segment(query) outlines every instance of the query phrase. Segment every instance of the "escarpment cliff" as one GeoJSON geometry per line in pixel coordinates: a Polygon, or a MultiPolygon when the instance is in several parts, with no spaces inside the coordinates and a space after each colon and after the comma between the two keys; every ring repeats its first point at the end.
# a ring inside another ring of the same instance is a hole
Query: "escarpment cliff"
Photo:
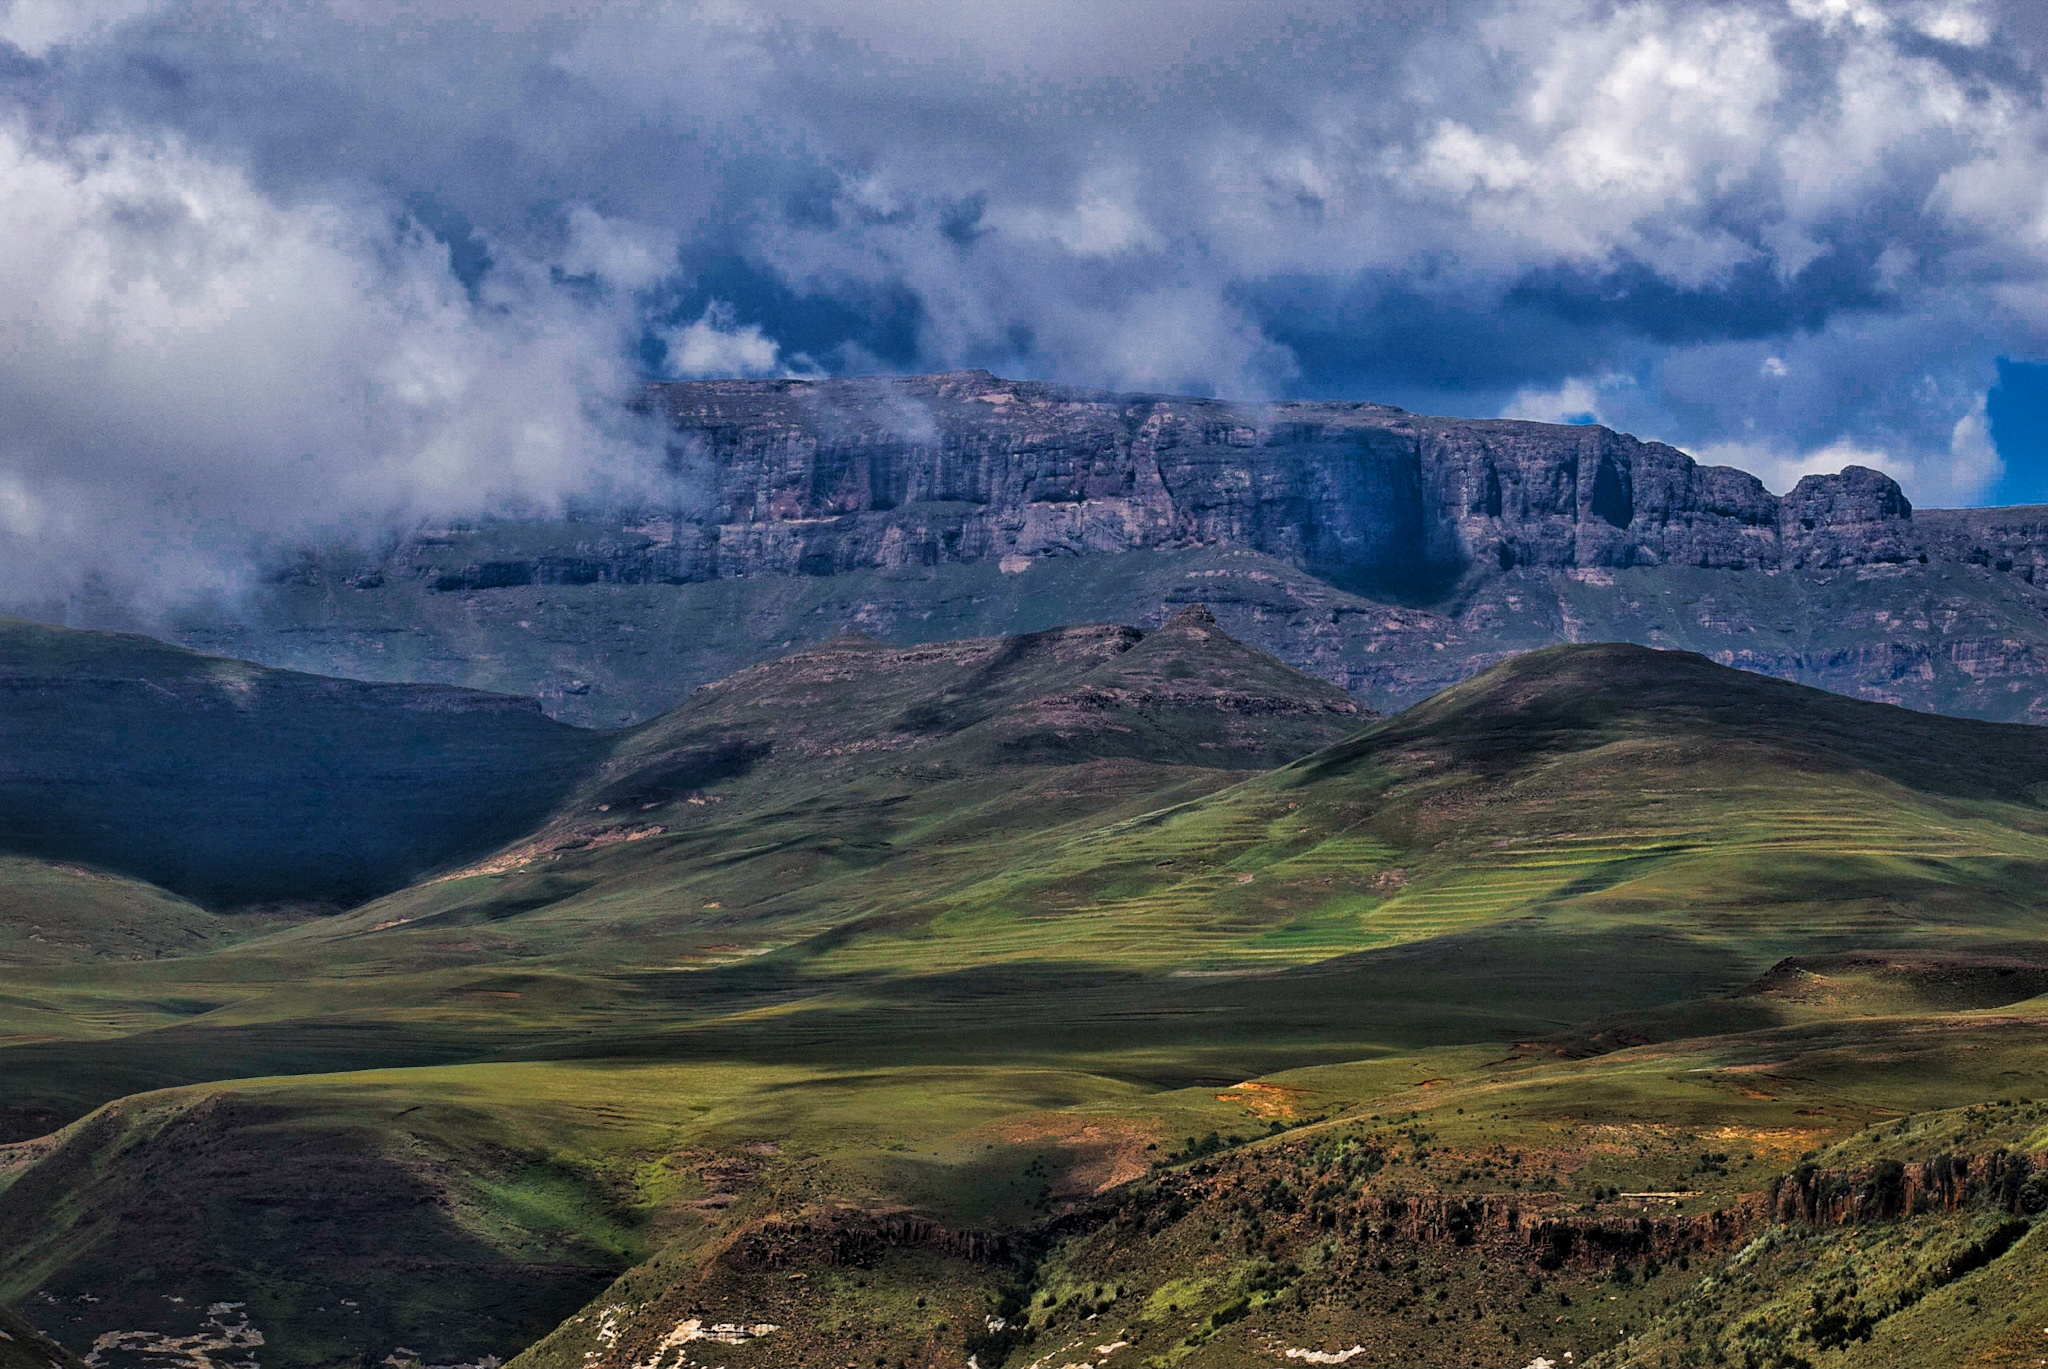
{"type": "Polygon", "coordinates": [[[586,508],[548,523],[503,519],[414,531],[374,554],[311,548],[234,615],[191,616],[171,630],[184,643],[267,663],[373,679],[442,681],[540,696],[556,716],[583,723],[626,723],[676,705],[695,685],[849,629],[899,644],[1022,633],[1090,621],[1156,625],[1187,604],[1208,603],[1226,631],[1385,710],[1403,706],[1515,652],[1560,642],[1612,640],[1685,648],[1727,663],[1886,702],[1988,718],[2048,722],[2048,509],[1915,511],[1895,481],[1863,467],[1807,477],[1781,497],[1750,475],[1600,427],[1426,417],[1367,402],[1259,404],[1082,390],[970,372],[899,378],[688,382],[648,386],[640,403],[667,431],[667,475],[629,507],[586,508]]]}
{"type": "Polygon", "coordinates": [[[1781,500],[1745,471],[1699,465],[1679,450],[1600,428],[1427,418],[1369,403],[1232,404],[1213,400],[1105,394],[966,372],[898,380],[686,382],[655,387],[649,397],[673,422],[677,466],[700,473],[697,504],[656,520],[667,538],[648,568],[681,580],[757,574],[830,574],[862,568],[1233,544],[1263,553],[1348,589],[1409,594],[1477,570],[1658,566],[1765,569],[1905,560],[1914,555],[1910,504],[1890,478],[1861,468],[1807,479],[1781,500]]]}

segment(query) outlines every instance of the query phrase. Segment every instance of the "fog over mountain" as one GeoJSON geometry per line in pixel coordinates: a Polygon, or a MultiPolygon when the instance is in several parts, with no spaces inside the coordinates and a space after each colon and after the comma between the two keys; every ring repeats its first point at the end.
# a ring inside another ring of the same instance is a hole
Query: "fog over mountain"
{"type": "Polygon", "coordinates": [[[0,560],[16,603],[60,603],[84,591],[148,608],[241,586],[252,566],[297,541],[371,540],[415,525],[659,485],[662,442],[621,413],[640,378],[906,372],[979,365],[1018,378],[1250,398],[1372,399],[1424,412],[1599,422],[1755,472],[1779,492],[1810,471],[1881,467],[1922,507],[2040,498],[2048,483],[2037,435],[2048,316],[2048,114],[2041,97],[2048,22],[2021,0],[1741,0],[1731,3],[1046,4],[990,10],[915,0],[716,0],[695,4],[339,0],[9,0],[0,19],[0,560]]]}

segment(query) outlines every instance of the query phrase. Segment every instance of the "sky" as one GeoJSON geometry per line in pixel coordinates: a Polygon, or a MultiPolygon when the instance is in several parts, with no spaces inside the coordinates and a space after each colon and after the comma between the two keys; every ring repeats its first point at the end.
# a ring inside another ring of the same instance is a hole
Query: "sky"
{"type": "Polygon", "coordinates": [[[2048,5],[2030,0],[1046,0],[1023,5],[937,0],[0,0],[0,568],[16,595],[97,590],[143,600],[228,590],[262,553],[488,511],[534,511],[659,480],[659,442],[619,402],[645,376],[813,376],[985,367],[1005,376],[1249,399],[1369,399],[1434,413],[1602,423],[1755,472],[1773,488],[1854,462],[1890,471],[1920,506],[2048,501],[2048,5]]]}

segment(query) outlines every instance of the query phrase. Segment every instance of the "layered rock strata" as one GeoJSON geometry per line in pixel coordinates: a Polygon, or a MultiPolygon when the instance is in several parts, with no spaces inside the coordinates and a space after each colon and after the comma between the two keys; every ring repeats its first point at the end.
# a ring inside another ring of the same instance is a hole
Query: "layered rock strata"
{"type": "Polygon", "coordinates": [[[1367,403],[1234,404],[1210,400],[1092,392],[971,372],[888,380],[687,382],[653,387],[648,398],[674,425],[672,463],[681,480],[673,506],[648,518],[642,557],[476,567],[463,588],[560,577],[689,580],[1232,544],[1262,552],[1349,589],[1410,590],[1479,570],[1654,566],[1773,569],[1907,561],[1919,555],[1909,502],[1890,478],[1861,468],[1806,479],[1782,499],[1739,469],[1700,466],[1678,449],[1596,427],[1429,418],[1367,403]]]}

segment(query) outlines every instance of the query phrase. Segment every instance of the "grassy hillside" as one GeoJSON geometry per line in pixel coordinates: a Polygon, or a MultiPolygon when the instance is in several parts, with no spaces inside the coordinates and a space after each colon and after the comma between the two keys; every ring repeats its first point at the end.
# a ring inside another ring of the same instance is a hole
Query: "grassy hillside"
{"type": "Polygon", "coordinates": [[[834,964],[1006,956],[1127,960],[1155,955],[1214,968],[1296,963],[1356,950],[1468,934],[1542,931],[1562,955],[1578,935],[1653,936],[1664,958],[1729,956],[1748,967],[1800,947],[1907,944],[1937,934],[1987,939],[2030,935],[2048,846],[2048,732],[1905,713],[1715,667],[1699,658],[1627,647],[1559,648],[1519,658],[1336,746],[1239,787],[1040,847],[991,878],[953,892],[917,927],[830,953],[834,964]]]}
{"type": "MultiPolygon", "coordinates": [[[[1904,944],[1948,926],[1986,943],[2028,932],[2048,821],[2033,788],[2048,781],[2048,758],[2037,732],[1902,713],[1638,648],[1583,648],[1531,655],[1311,758],[1223,792],[1188,761],[1254,762],[1258,750],[1220,744],[1190,726],[1281,729],[1273,746],[1347,723],[1343,714],[1153,710],[1142,725],[1103,705],[1079,709],[1030,673],[1016,703],[980,686],[976,708],[941,722],[960,660],[936,650],[923,677],[880,648],[852,642],[743,675],[634,735],[548,830],[472,878],[408,891],[301,938],[346,943],[317,954],[476,963],[516,951],[566,965],[675,969],[771,952],[744,977],[962,973],[994,963],[1224,971],[1311,965],[1340,955],[1451,936],[1543,938],[1567,960],[1596,932],[1601,956],[1638,944],[1645,955],[1737,978],[1794,951],[1904,944]],[[878,694],[850,682],[888,680],[878,694]]],[[[1036,640],[1045,654],[1108,651],[1110,638],[1075,634],[1036,640]]],[[[1167,631],[1112,662],[1142,662],[1167,631]]]]}
{"type": "Polygon", "coordinates": [[[603,745],[602,739],[550,721],[526,701],[436,686],[374,685],[295,674],[199,655],[139,637],[77,632],[10,620],[0,624],[0,742],[8,761],[0,780],[0,850],[94,867],[150,882],[214,908],[289,900],[343,907],[496,845],[537,823],[603,745]]]}
{"type": "MultiPolygon", "coordinates": [[[[0,970],[0,1104],[72,1128],[0,1151],[0,1292],[80,1347],[102,1333],[170,1334],[163,1307],[242,1302],[271,1365],[417,1350],[430,1363],[531,1349],[522,1364],[837,1363],[1303,1363],[1289,1349],[1369,1364],[1684,1363],[1720,1343],[1725,1363],[1875,1365],[1879,1336],[1826,1347],[1777,1300],[1808,1275],[1845,1287],[1832,1251],[1873,1251],[1857,1286],[1901,1287],[2017,1215],[1970,1203],[1873,1219],[1869,1233],[1775,1216],[1772,1184],[1906,1116],[2047,1095],[2047,733],[1864,704],[1640,647],[1563,648],[1519,658],[1397,717],[1376,721],[1190,614],[1152,636],[1098,628],[902,651],[844,638],[699,692],[683,710],[613,738],[532,827],[460,871],[325,918],[169,957],[0,970]]],[[[2032,1268],[2021,1239],[1882,1316],[1889,1336],[1957,1337],[1971,1281],[2032,1268]]]]}
{"type": "Polygon", "coordinates": [[[0,963],[49,965],[112,958],[136,960],[186,953],[219,944],[252,928],[141,881],[86,867],[0,855],[0,963]]]}
{"type": "MultiPolygon", "coordinates": [[[[1365,716],[1340,690],[1302,675],[1222,634],[1206,611],[1194,607],[1148,635],[1126,627],[1086,627],[897,649],[849,636],[702,687],[681,707],[623,735],[602,769],[566,806],[550,831],[585,832],[629,825],[697,826],[737,813],[795,809],[814,796],[831,795],[836,806],[868,801],[884,824],[888,809],[930,809],[930,790],[966,781],[985,789],[992,776],[1105,762],[1229,771],[1260,770],[1296,758],[1349,733],[1365,716]]],[[[810,818],[815,830],[844,820],[830,810],[810,818]]]]}

